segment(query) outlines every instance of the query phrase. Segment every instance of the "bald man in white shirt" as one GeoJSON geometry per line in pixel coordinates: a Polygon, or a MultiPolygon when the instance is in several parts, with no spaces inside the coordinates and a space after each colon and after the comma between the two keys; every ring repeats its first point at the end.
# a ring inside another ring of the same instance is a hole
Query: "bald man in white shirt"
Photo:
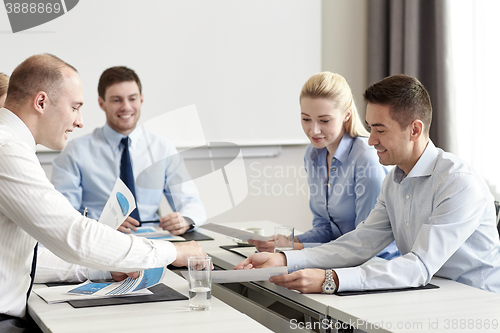
{"type": "Polygon", "coordinates": [[[156,241],[124,234],[94,220],[85,217],[75,210],[65,197],[56,190],[47,178],[36,156],[36,143],[57,150],[63,149],[68,136],[76,127],[81,128],[83,124],[81,109],[83,103],[82,84],[76,69],[53,55],[43,54],[29,57],[15,69],[11,77],[5,107],[0,110],[0,332],[23,332],[23,319],[26,313],[26,301],[29,294],[33,259],[36,255],[37,240],[63,260],[98,270],[125,272],[114,275],[115,279],[136,275],[135,271],[170,265],[183,266],[187,264],[187,257],[194,255],[206,255],[197,242],[177,244],[163,241],[156,241]]]}

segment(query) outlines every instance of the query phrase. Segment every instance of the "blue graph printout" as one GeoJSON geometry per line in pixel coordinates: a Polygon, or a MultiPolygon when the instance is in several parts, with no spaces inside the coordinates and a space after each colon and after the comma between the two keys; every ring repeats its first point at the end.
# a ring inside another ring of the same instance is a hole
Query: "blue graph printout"
{"type": "Polygon", "coordinates": [[[86,295],[91,295],[111,285],[113,283],[89,283],[81,285],[81,286],[70,291],[72,293],[86,295]]]}
{"type": "Polygon", "coordinates": [[[131,231],[131,234],[134,235],[151,239],[159,239],[173,241],[186,241],[181,237],[170,234],[170,232],[163,230],[157,226],[159,223],[147,223],[151,226],[145,226],[137,227],[137,231],[131,231]]]}
{"type": "Polygon", "coordinates": [[[114,296],[126,294],[154,286],[160,282],[164,274],[165,268],[161,267],[159,268],[155,268],[139,272],[139,277],[136,279],[128,278],[120,282],[108,283],[93,283],[89,281],[69,291],[67,293],[98,296],[114,296]]]}
{"type": "Polygon", "coordinates": [[[153,228],[147,227],[149,228],[143,228],[139,227],[138,229],[137,227],[137,231],[131,231],[132,234],[137,234],[150,233],[154,233],[155,231],[155,229],[153,228]]]}

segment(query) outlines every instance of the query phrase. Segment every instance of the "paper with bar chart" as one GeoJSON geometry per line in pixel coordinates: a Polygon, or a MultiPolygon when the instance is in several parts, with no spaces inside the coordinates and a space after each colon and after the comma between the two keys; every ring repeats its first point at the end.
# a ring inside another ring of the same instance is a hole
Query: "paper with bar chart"
{"type": "Polygon", "coordinates": [[[165,268],[161,267],[139,272],[139,277],[136,279],[128,278],[120,282],[112,282],[96,283],[88,281],[76,286],[64,286],[39,288],[33,291],[48,303],[57,303],[72,300],[92,299],[125,296],[136,296],[153,294],[148,288],[160,283],[165,273],[165,268]]]}

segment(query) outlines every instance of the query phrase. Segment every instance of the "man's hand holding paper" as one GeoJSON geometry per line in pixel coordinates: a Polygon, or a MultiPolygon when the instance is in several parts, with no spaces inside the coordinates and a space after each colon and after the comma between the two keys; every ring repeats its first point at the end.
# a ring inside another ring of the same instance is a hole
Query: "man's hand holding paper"
{"type": "Polygon", "coordinates": [[[125,233],[129,234],[132,232],[130,231],[136,232],[137,231],[137,227],[140,226],[140,222],[130,216],[127,216],[127,217],[123,223],[119,226],[117,230],[125,233]]]}
{"type": "Polygon", "coordinates": [[[208,256],[202,248],[199,242],[191,241],[189,242],[175,243],[174,245],[177,251],[177,255],[176,260],[171,264],[178,267],[187,266],[188,264],[188,258],[191,256],[201,256],[206,257],[208,256]]]}
{"type": "Polygon", "coordinates": [[[274,267],[283,266],[287,264],[285,255],[282,253],[272,253],[265,252],[261,253],[257,253],[252,255],[238,264],[233,268],[236,270],[258,268],[274,267]]]}
{"type": "Polygon", "coordinates": [[[325,280],[325,270],[321,269],[304,269],[288,274],[280,275],[276,276],[272,276],[269,281],[275,284],[292,290],[296,290],[302,293],[322,293],[322,285],[325,280]]]}

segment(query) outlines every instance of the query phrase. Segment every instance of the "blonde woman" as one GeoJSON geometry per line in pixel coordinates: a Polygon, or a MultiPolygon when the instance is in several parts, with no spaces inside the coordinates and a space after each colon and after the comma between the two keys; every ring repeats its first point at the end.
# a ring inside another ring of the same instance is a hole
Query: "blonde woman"
{"type": "MultiPolygon", "coordinates": [[[[307,173],[310,192],[310,208],[314,216],[312,229],[296,237],[294,246],[294,250],[317,246],[335,239],[352,230],[366,218],[374,207],[387,171],[378,161],[376,150],[368,145],[368,133],[360,120],[349,85],[341,75],[329,72],[323,72],[314,75],[305,83],[300,94],[301,120],[304,132],[311,142],[306,149],[304,160],[307,173]]],[[[384,258],[389,259],[400,254],[395,245],[391,244],[378,255],[384,258]]],[[[265,242],[250,241],[261,251],[274,252],[274,241],[265,242]]]]}
{"type": "Polygon", "coordinates": [[[0,73],[0,107],[1,109],[4,105],[6,97],[9,80],[9,76],[1,72],[0,73]]]}

